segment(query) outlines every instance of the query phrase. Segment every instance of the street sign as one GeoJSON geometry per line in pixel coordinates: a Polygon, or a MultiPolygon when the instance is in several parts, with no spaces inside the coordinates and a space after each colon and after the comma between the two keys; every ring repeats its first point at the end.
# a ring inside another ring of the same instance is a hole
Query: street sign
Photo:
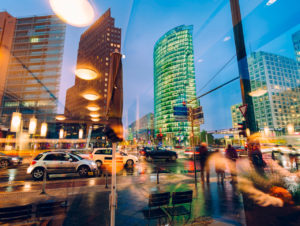
{"type": "Polygon", "coordinates": [[[188,114],[188,108],[185,106],[174,106],[173,108],[174,112],[174,116],[187,116],[188,114]]]}
{"type": "Polygon", "coordinates": [[[239,109],[243,116],[245,117],[247,110],[247,106],[249,105],[246,104],[241,106],[240,105],[239,109]]]}
{"type": "Polygon", "coordinates": [[[194,122],[193,122],[195,126],[199,125],[204,124],[204,118],[199,119],[194,120],[194,122]]]}
{"type": "Polygon", "coordinates": [[[200,107],[194,108],[192,110],[193,118],[196,119],[203,119],[204,117],[202,109],[202,106],[198,106],[200,107]]]}

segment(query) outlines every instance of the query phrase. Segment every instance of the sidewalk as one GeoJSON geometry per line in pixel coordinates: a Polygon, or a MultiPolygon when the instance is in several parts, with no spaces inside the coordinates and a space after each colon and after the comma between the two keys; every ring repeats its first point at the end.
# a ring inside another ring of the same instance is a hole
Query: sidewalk
{"type": "MultiPolygon", "coordinates": [[[[147,208],[149,194],[155,192],[173,192],[178,191],[193,190],[193,198],[191,218],[186,225],[245,225],[245,220],[242,199],[229,182],[225,182],[224,186],[217,184],[214,177],[209,185],[199,183],[196,189],[192,178],[188,176],[164,174],[160,174],[160,184],[156,185],[156,175],[141,175],[138,177],[128,177],[127,180],[117,185],[118,197],[118,205],[116,213],[116,225],[124,225],[128,226],[135,225],[155,225],[158,223],[153,219],[150,223],[143,217],[142,210],[147,208]]],[[[109,197],[110,189],[105,189],[105,185],[97,185],[89,187],[74,187],[54,189],[46,189],[47,195],[40,195],[40,191],[30,192],[20,192],[4,193],[0,194],[0,198],[6,201],[1,203],[1,206],[5,205],[17,205],[54,199],[68,199],[69,203],[69,208],[64,221],[64,225],[109,225],[110,216],[109,207],[109,197]]],[[[182,225],[184,222],[182,216],[175,218],[175,225],[182,225]]]]}

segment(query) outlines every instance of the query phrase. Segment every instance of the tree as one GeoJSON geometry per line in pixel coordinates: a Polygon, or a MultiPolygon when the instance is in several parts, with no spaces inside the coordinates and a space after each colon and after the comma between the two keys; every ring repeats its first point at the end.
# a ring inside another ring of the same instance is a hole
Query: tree
{"type": "Polygon", "coordinates": [[[213,144],[214,142],[214,138],[212,134],[208,133],[206,132],[208,131],[202,130],[200,133],[200,142],[205,142],[206,144],[208,140],[208,144],[213,144]],[[207,139],[206,141],[206,137],[207,135],[207,139]]]}

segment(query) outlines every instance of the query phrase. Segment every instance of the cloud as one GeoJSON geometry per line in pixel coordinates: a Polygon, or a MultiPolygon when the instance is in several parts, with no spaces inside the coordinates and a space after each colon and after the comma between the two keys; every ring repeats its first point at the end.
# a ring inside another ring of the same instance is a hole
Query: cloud
{"type": "Polygon", "coordinates": [[[269,6],[275,3],[277,0],[270,0],[265,4],[268,6],[269,6]]]}
{"type": "Polygon", "coordinates": [[[225,42],[230,40],[232,38],[230,36],[226,36],[223,40],[225,42]]]}
{"type": "Polygon", "coordinates": [[[198,62],[201,63],[203,62],[203,59],[199,59],[198,62]]]}

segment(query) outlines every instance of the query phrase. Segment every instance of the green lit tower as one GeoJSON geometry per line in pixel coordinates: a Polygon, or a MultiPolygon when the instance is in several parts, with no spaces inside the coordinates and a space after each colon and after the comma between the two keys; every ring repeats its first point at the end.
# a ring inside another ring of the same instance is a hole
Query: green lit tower
{"type": "MultiPolygon", "coordinates": [[[[175,118],[173,108],[175,106],[181,106],[186,102],[188,107],[194,107],[198,106],[198,102],[189,103],[189,101],[196,97],[194,58],[192,33],[193,31],[193,26],[187,26],[181,25],[165,33],[156,43],[154,49],[154,122],[155,136],[162,135],[163,137],[163,142],[170,145],[181,144],[189,145],[191,130],[191,123],[187,121],[182,121],[175,118]]],[[[196,127],[194,130],[195,137],[198,137],[200,128],[196,127]]]]}

